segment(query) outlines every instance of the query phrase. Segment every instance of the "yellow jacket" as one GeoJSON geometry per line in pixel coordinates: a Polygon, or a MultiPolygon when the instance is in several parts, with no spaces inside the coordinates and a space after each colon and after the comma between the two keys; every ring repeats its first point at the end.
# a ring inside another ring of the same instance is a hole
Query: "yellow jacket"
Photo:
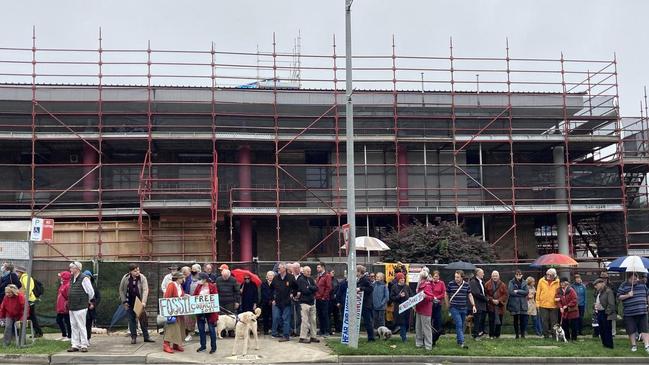
{"type": "Polygon", "coordinates": [[[30,282],[30,291],[28,301],[31,302],[35,302],[36,298],[33,292],[35,284],[32,278],[30,277],[25,273],[23,273],[20,277],[21,286],[21,290],[24,294],[25,293],[27,286],[28,279],[30,282]]]}
{"type": "Polygon", "coordinates": [[[557,308],[557,304],[555,301],[556,294],[560,286],[560,281],[557,277],[554,281],[550,282],[544,277],[539,280],[536,291],[536,304],[538,308],[557,308]]]}

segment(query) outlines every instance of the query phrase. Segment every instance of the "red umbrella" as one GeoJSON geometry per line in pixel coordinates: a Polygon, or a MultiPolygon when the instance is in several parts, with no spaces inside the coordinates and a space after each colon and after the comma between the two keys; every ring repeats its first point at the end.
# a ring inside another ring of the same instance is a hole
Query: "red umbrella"
{"type": "Polygon", "coordinates": [[[555,266],[577,266],[578,264],[574,259],[567,255],[552,253],[554,254],[549,254],[543,255],[537,258],[531,265],[532,267],[555,266]]]}
{"type": "Polygon", "coordinates": [[[256,284],[259,287],[262,283],[261,279],[255,274],[248,270],[242,269],[233,269],[235,270],[231,270],[231,272],[232,276],[236,279],[239,284],[243,284],[245,276],[246,277],[250,277],[252,282],[256,284]]]}

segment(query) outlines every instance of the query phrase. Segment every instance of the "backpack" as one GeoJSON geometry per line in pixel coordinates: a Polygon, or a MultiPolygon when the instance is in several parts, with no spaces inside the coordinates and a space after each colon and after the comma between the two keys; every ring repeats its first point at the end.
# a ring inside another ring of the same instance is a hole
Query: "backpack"
{"type": "Polygon", "coordinates": [[[43,283],[38,280],[34,279],[34,284],[33,293],[36,298],[37,298],[41,297],[44,293],[45,290],[44,287],[43,283]]]}

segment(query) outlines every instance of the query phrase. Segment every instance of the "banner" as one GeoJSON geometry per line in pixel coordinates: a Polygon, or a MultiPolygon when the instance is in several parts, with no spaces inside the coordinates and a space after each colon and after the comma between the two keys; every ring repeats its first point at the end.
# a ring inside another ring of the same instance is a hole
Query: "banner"
{"type": "Polygon", "coordinates": [[[425,298],[425,294],[424,291],[422,291],[411,297],[404,302],[399,305],[399,314],[403,313],[404,311],[408,310],[413,307],[420,302],[425,298]]]}
{"type": "Polygon", "coordinates": [[[199,314],[206,313],[219,312],[220,310],[218,294],[204,294],[206,295],[188,296],[173,298],[159,298],[159,305],[160,315],[167,317],[199,314]]]}
{"type": "MultiPolygon", "coordinates": [[[[395,277],[395,268],[399,266],[405,266],[407,273],[410,269],[410,264],[388,263],[385,264],[385,269],[386,283],[389,283],[393,281],[395,277]]],[[[406,275],[406,283],[410,282],[409,281],[408,275],[406,275]]]]}
{"type": "MultiPolygon", "coordinates": [[[[347,345],[349,344],[349,308],[345,302],[345,307],[343,319],[341,338],[341,343],[347,345]]],[[[362,306],[363,304],[363,292],[357,292],[356,311],[356,327],[355,329],[356,333],[359,333],[360,327],[362,306]]]]}

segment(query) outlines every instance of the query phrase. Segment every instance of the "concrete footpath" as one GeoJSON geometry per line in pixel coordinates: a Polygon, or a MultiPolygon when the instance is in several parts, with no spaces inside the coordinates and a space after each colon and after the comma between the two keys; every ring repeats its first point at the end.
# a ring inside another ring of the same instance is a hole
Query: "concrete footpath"
{"type": "MultiPolygon", "coordinates": [[[[568,364],[647,364],[647,357],[631,358],[627,357],[607,358],[518,358],[458,356],[335,356],[324,343],[300,344],[295,337],[288,342],[281,343],[269,336],[259,336],[260,350],[254,350],[254,341],[251,341],[247,356],[231,356],[234,338],[225,338],[217,341],[217,352],[213,354],[195,352],[199,346],[197,335],[185,347],[185,351],[181,353],[167,354],[162,351],[162,338],[156,334],[151,336],[157,343],[143,343],[140,337],[136,345],[131,345],[129,337],[124,332],[107,335],[93,335],[88,353],[70,353],[64,352],[51,355],[0,355],[0,364],[7,365],[19,364],[50,365],[73,364],[249,364],[375,364],[383,363],[396,364],[568,364]]],[[[48,334],[46,338],[55,339],[58,335],[48,334]]]]}

